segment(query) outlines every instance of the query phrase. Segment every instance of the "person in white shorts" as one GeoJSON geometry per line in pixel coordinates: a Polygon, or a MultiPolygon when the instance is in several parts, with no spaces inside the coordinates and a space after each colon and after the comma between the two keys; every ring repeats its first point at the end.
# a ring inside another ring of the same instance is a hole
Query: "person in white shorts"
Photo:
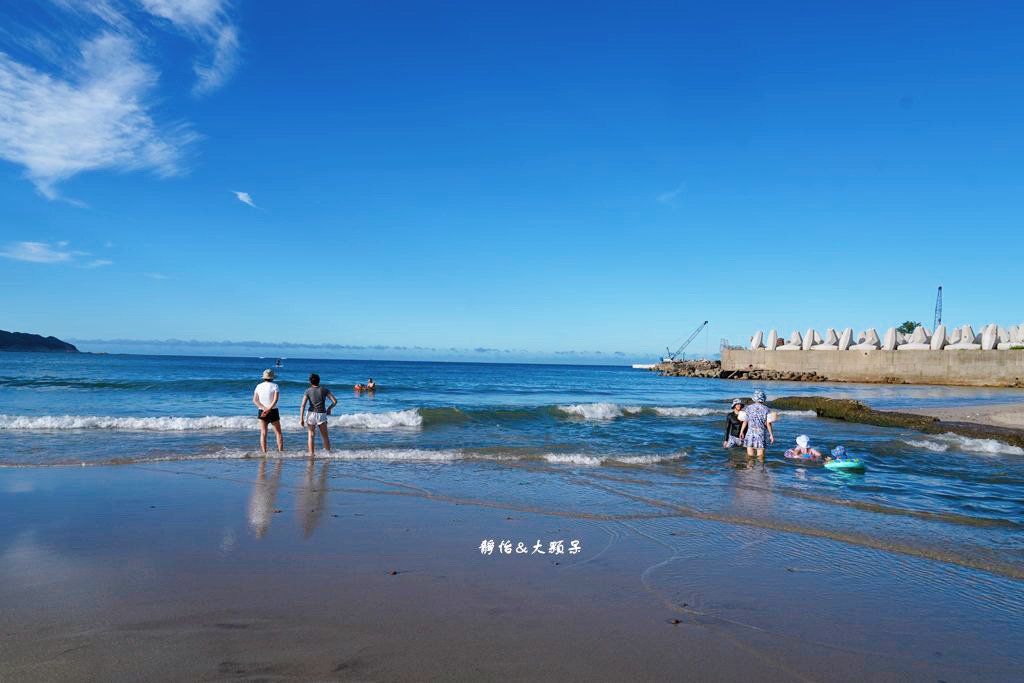
{"type": "Polygon", "coordinates": [[[278,451],[283,451],[283,436],[280,421],[279,411],[277,407],[280,396],[279,386],[274,382],[275,374],[273,370],[267,368],[263,373],[263,381],[255,388],[252,401],[258,408],[258,419],[260,431],[260,447],[263,453],[267,453],[267,444],[268,424],[273,426],[276,436],[278,451]]]}
{"type": "Polygon", "coordinates": [[[334,395],[325,387],[320,387],[320,378],[318,374],[314,373],[309,376],[310,387],[305,391],[300,411],[300,424],[308,429],[308,450],[311,457],[315,451],[315,430],[319,427],[324,448],[327,452],[331,450],[327,424],[327,419],[338,402],[334,395]],[[331,405],[326,407],[326,399],[331,400],[331,405]],[[309,411],[307,415],[307,403],[309,411]]]}

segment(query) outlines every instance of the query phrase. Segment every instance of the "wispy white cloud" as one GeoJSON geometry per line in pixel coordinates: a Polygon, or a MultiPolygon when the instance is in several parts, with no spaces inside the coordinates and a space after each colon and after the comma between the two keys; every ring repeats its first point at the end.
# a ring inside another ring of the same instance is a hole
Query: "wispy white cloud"
{"type": "Polygon", "coordinates": [[[181,173],[183,152],[197,137],[185,126],[160,127],[150,115],[146,100],[157,79],[157,72],[137,58],[133,42],[123,36],[108,31],[81,44],[78,63],[71,78],[62,79],[17,62],[0,52],[0,156],[25,168],[27,176],[44,196],[51,199],[58,197],[56,184],[82,172],[103,169],[122,171],[149,169],[164,177],[181,173]]]}
{"type": "Polygon", "coordinates": [[[148,278],[156,280],[165,280],[169,277],[159,272],[150,272],[143,274],[148,278]]]}
{"type": "Polygon", "coordinates": [[[681,195],[685,190],[685,183],[682,183],[673,190],[659,194],[656,198],[658,202],[675,208],[677,206],[678,200],[681,195]]]}
{"type": "Polygon", "coordinates": [[[54,243],[29,241],[16,242],[0,247],[0,257],[30,263],[52,264],[65,263],[88,269],[112,265],[114,261],[107,259],[99,259],[83,260],[92,255],[88,252],[70,249],[69,241],[62,240],[54,243]]]}
{"type": "Polygon", "coordinates": [[[200,95],[209,93],[221,87],[237,68],[239,45],[238,30],[228,17],[228,2],[224,0],[140,0],[144,9],[151,14],[167,21],[199,43],[204,44],[211,54],[206,61],[196,61],[193,66],[197,81],[193,89],[193,94],[200,95]]]}
{"type": "Polygon", "coordinates": [[[235,195],[239,201],[253,208],[258,208],[254,201],[249,193],[240,191],[232,191],[235,195]]]}
{"type": "Polygon", "coordinates": [[[194,94],[206,94],[219,88],[227,81],[237,68],[239,43],[237,29],[233,26],[226,26],[217,33],[212,60],[206,65],[197,63],[193,66],[198,79],[193,91],[194,94]]]}
{"type": "MultiPolygon", "coordinates": [[[[184,35],[202,54],[193,65],[196,76],[192,94],[205,94],[223,86],[238,66],[240,40],[230,0],[51,0],[53,9],[43,14],[45,22],[0,25],[0,43],[6,46],[0,54],[0,158],[25,168],[25,175],[47,199],[58,198],[58,184],[80,173],[98,170],[128,171],[149,170],[164,178],[187,171],[184,161],[198,137],[185,123],[174,123],[156,116],[154,104],[160,73],[156,64],[139,56],[161,54],[152,48],[166,31],[184,35]]],[[[162,104],[168,100],[167,93],[159,93],[162,104]]],[[[72,204],[85,205],[63,197],[72,204]]]]}
{"type": "Polygon", "coordinates": [[[43,242],[24,241],[10,244],[0,248],[0,257],[19,261],[37,263],[55,263],[70,262],[76,254],[66,249],[68,242],[59,242],[53,245],[43,242]]]}

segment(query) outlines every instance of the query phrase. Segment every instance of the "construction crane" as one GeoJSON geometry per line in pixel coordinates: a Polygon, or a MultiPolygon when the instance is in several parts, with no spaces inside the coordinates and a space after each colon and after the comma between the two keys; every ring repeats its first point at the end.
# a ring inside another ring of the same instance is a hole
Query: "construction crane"
{"type": "Polygon", "coordinates": [[[667,356],[663,360],[663,362],[673,362],[682,355],[685,350],[708,324],[706,319],[702,324],[695,329],[691,334],[680,346],[673,354],[667,346],[666,349],[667,356]]]}
{"type": "Polygon", "coordinates": [[[938,326],[942,323],[942,286],[938,286],[935,308],[934,315],[934,320],[932,330],[936,330],[938,326]]]}

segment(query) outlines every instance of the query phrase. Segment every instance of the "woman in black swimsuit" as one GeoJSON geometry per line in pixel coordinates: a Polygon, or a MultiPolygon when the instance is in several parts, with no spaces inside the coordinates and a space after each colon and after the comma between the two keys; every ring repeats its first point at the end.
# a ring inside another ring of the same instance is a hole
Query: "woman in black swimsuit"
{"type": "Polygon", "coordinates": [[[743,403],[738,398],[732,401],[732,406],[727,418],[723,443],[723,448],[729,448],[743,445],[740,433],[743,423],[739,418],[739,414],[743,408],[743,403]]]}

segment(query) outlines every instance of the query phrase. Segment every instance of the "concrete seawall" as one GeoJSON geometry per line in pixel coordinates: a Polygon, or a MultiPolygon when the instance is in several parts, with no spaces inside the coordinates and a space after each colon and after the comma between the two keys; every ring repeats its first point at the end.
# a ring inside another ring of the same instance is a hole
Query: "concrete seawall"
{"type": "Polygon", "coordinates": [[[752,371],[787,373],[814,373],[823,379],[834,381],[1012,387],[1024,387],[1024,350],[984,351],[965,350],[945,351],[779,351],[722,349],[722,376],[740,377],[752,371]]]}

